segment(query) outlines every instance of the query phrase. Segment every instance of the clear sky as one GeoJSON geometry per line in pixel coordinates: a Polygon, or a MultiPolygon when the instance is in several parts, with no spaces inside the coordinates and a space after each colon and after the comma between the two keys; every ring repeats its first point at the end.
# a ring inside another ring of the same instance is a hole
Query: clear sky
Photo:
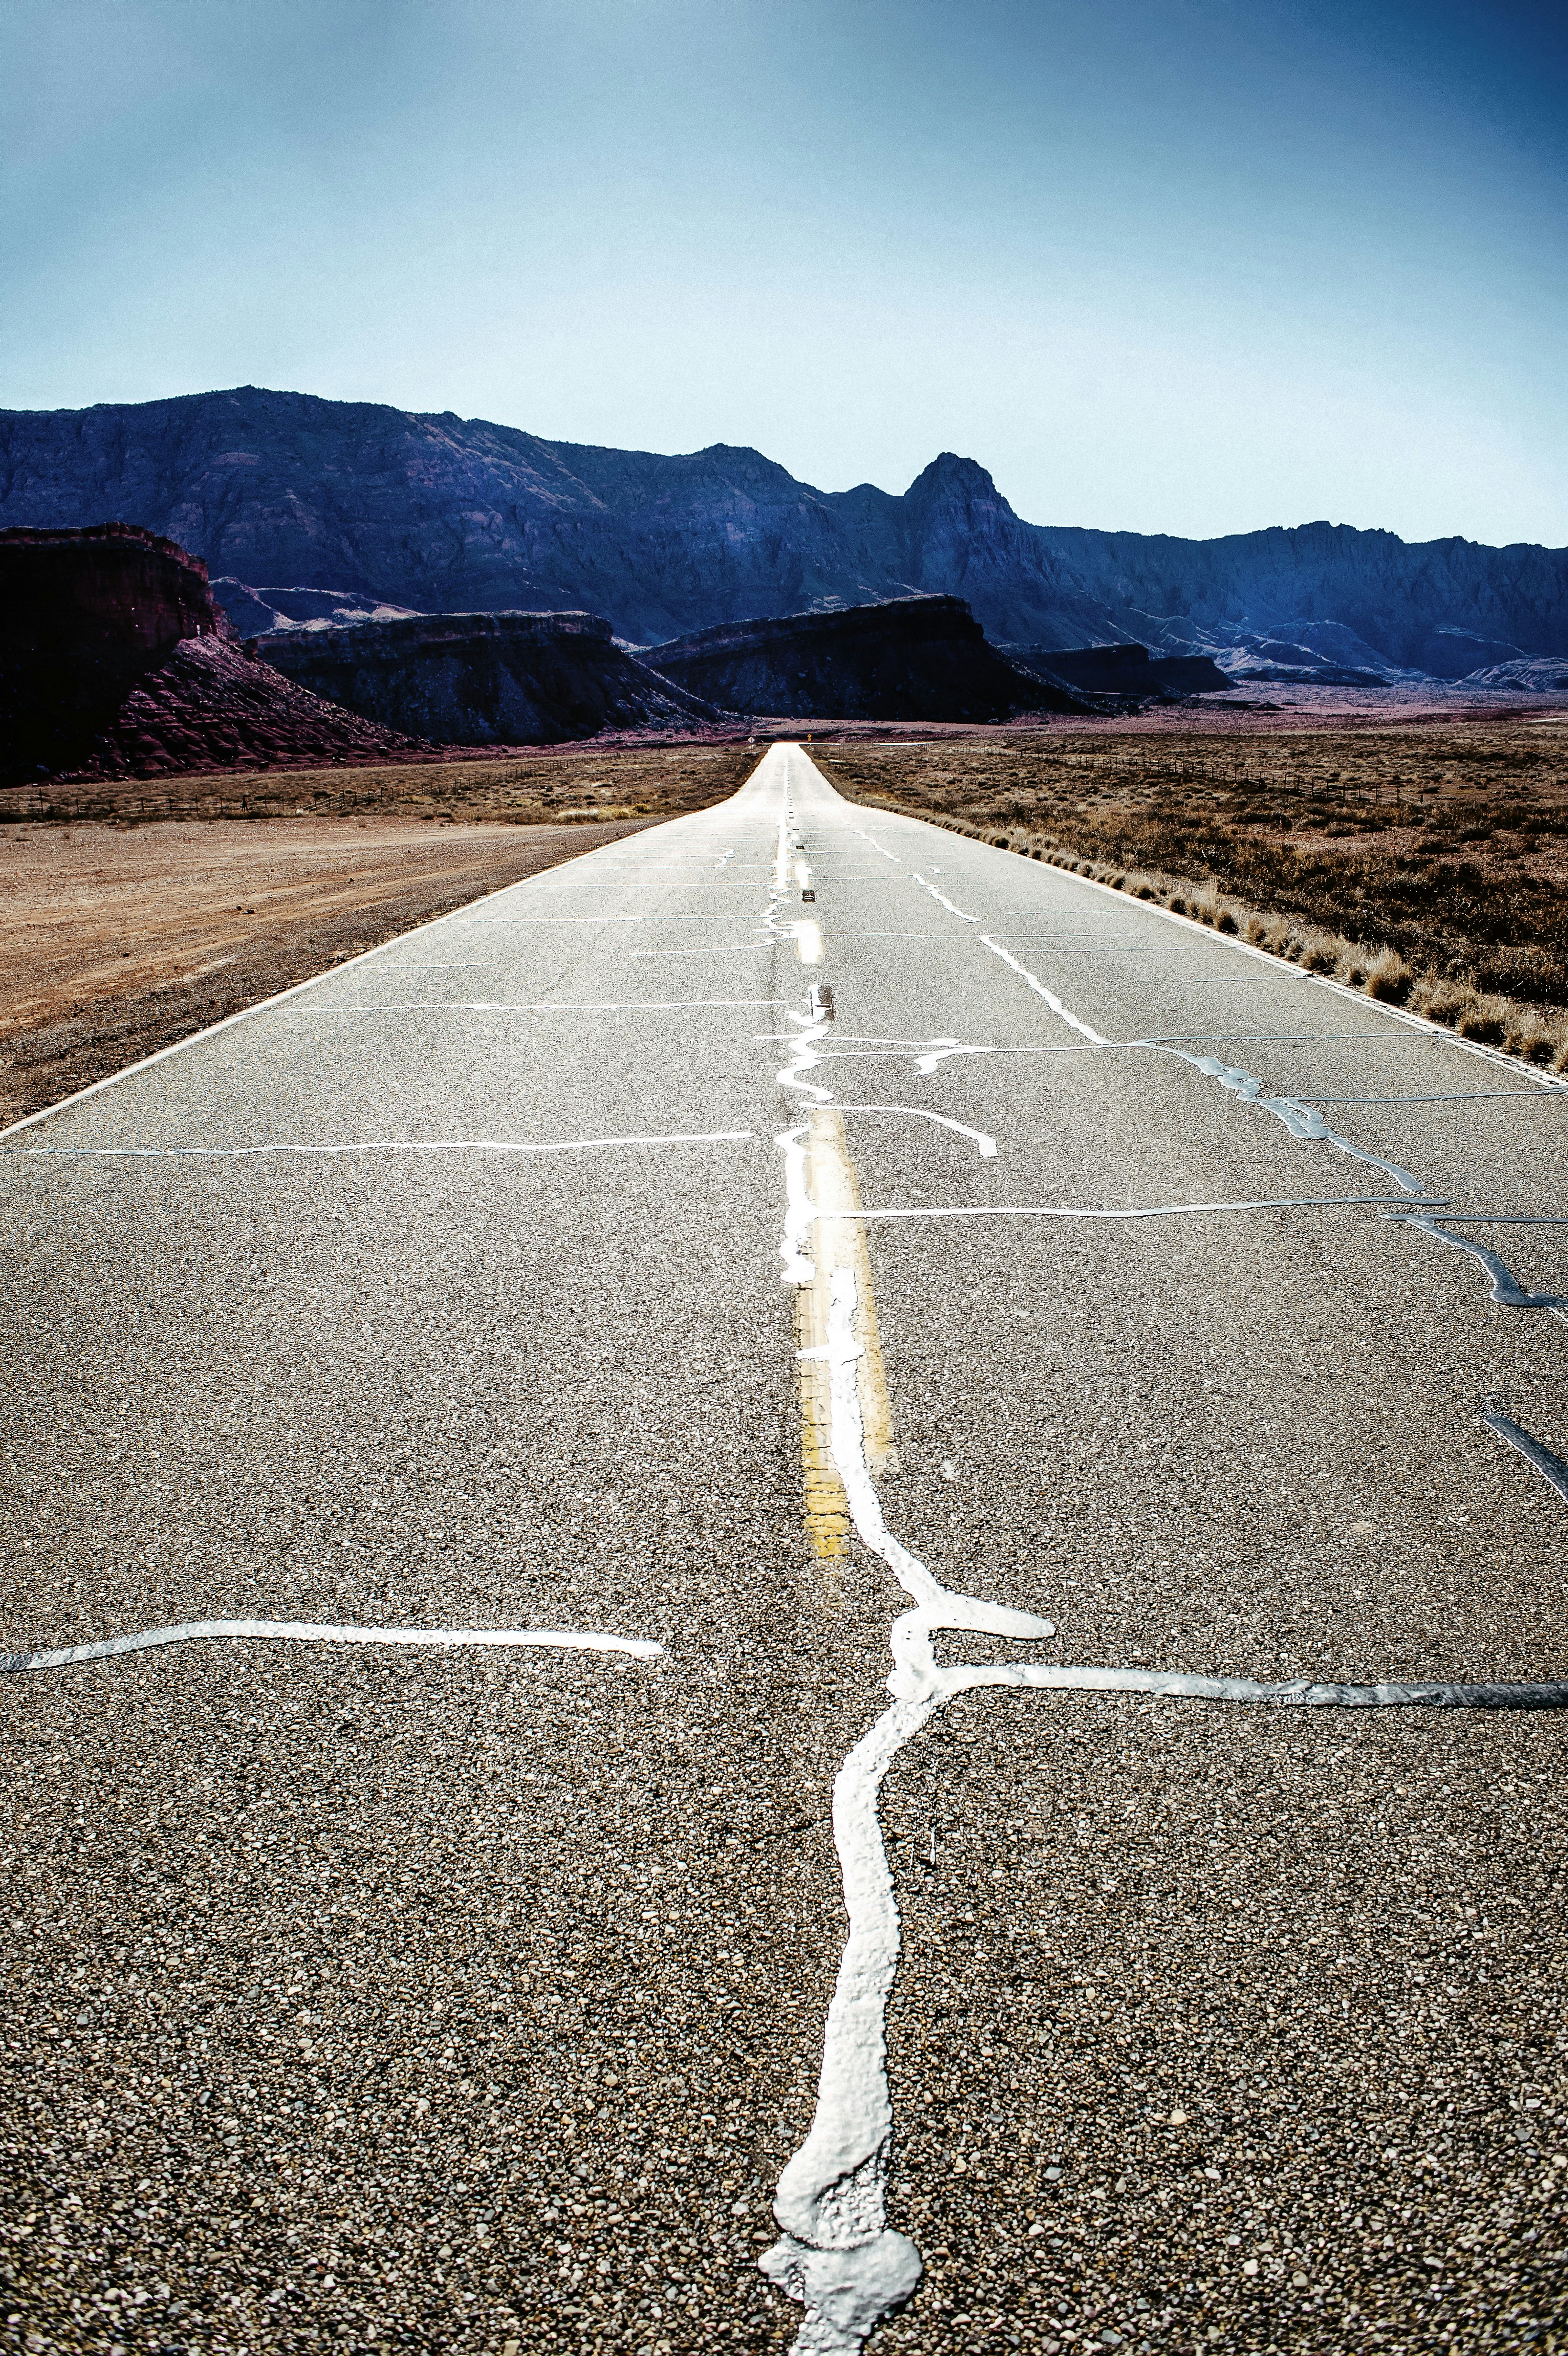
{"type": "Polygon", "coordinates": [[[54,408],[252,383],[497,419],[550,437],[669,451],[748,442],[827,489],[868,479],[897,491],[940,449],[977,457],[1029,519],[1204,535],[1321,518],[1426,536],[1568,542],[1568,11],[1558,5],[1368,0],[7,0],[0,14],[0,405],[54,408]]]}

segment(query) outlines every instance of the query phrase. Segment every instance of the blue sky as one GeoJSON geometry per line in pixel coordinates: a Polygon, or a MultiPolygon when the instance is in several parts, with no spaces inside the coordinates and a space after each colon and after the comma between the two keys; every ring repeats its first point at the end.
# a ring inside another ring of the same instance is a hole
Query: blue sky
{"type": "Polygon", "coordinates": [[[250,382],[497,419],[552,437],[672,451],[746,441],[828,489],[870,479],[896,491],[942,448],[977,457],[1030,520],[1202,535],[1322,518],[1427,536],[1568,542],[1568,12],[1537,6],[1141,0],[11,0],[0,16],[0,405],[74,406],[250,382]]]}

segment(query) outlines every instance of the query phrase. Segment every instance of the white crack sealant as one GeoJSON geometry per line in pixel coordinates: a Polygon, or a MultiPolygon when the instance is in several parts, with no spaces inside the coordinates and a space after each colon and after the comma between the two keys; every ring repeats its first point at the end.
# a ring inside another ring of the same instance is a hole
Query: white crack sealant
{"type": "MultiPolygon", "coordinates": [[[[1485,1269],[1489,1280],[1491,1302],[1500,1307],[1546,1311],[1568,1322],[1568,1298],[1546,1291],[1530,1292],[1521,1287],[1498,1254],[1471,1239],[1452,1233],[1440,1223],[1449,1212],[1445,1201],[1429,1195],[1424,1183],[1404,1169],[1355,1144],[1328,1125],[1314,1106],[1299,1098],[1264,1095],[1261,1079],[1212,1055],[1197,1055],[1172,1041],[1143,1042],[1151,1051],[1173,1055],[1219,1084],[1240,1101],[1271,1113],[1298,1141],[1328,1143],[1351,1159],[1385,1172],[1399,1190],[1422,1205],[1396,1221],[1469,1254],[1485,1269]]],[[[1112,1045],[1002,946],[982,934],[981,944],[1001,958],[1064,1022],[1094,1046],[1112,1045]]]]}
{"type": "Polygon", "coordinates": [[[482,1140],[374,1141],[324,1143],[272,1141],[245,1146],[142,1146],[2,1147],[0,1151],[22,1158],[124,1158],[239,1159],[270,1155],[336,1156],[367,1153],[415,1153],[540,1154],[624,1147],[747,1141],[755,1137],[752,1131],[661,1133],[540,1141],[482,1140]]]}
{"type": "Polygon", "coordinates": [[[873,1206],[858,1214],[863,1223],[936,1219],[1036,1218],[1091,1222],[1135,1221],[1282,1209],[1317,1209],[1333,1207],[1387,1208],[1394,1198],[1379,1195],[1236,1199],[1122,1207],[1040,1205],[973,1205],[873,1206]]]}
{"type": "MultiPolygon", "coordinates": [[[[890,1629],[891,1704],[847,1757],[835,1781],[832,1818],[849,1929],[825,2029],[817,2103],[809,2136],[783,2170],[773,2207],[782,2235],[760,2262],[765,2275],[806,2309],[795,2346],[800,2356],[854,2356],[879,2323],[908,2301],[922,2277],[920,2255],[909,2239],[886,2224],[884,2195],[894,2124],[886,2065],[885,2011],[899,1964],[901,1928],[878,1816],[880,1784],[898,1753],[954,1696],[985,1687],[1040,1691],[1114,1691],[1160,1698],[1314,1708],[1411,1707],[1551,1709],[1568,1708],[1568,1685],[1422,1683],[1356,1687],[1299,1679],[1278,1684],[1184,1673],[1040,1663],[940,1665],[932,1646],[937,1633],[967,1632],[1036,1643],[1055,1634],[1052,1622],[948,1590],[888,1529],[866,1460],[856,1370],[865,1348],[856,1331],[857,1287],[852,1268],[833,1268],[826,1346],[831,1389],[830,1450],[858,1537],[891,1570],[912,1604],[890,1629]]],[[[786,1276],[810,1283],[818,1273],[809,1248],[816,1215],[805,1194],[804,1130],[786,1133],[786,1276]]]]}
{"type": "Polygon", "coordinates": [[[665,1648],[656,1642],[593,1632],[547,1630],[423,1629],[241,1619],[228,1619],[173,1624],[68,1647],[0,1655],[0,1676],[67,1667],[188,1642],[240,1639],[438,1649],[492,1647],[623,1654],[643,1659],[659,1658],[665,1648]]]}
{"type": "Polygon", "coordinates": [[[1413,1213],[1396,1215],[1395,1223],[1423,1232],[1434,1240],[1466,1253],[1478,1262],[1488,1278],[1490,1301],[1499,1307],[1532,1310],[1546,1310],[1568,1323],[1568,1298],[1550,1291],[1531,1292],[1522,1288],[1500,1257],[1484,1245],[1436,1223],[1443,1214],[1439,1210],[1430,1215],[1413,1213]]]}
{"type": "MultiPolygon", "coordinates": [[[[879,1818],[880,1788],[895,1758],[952,1697],[978,1687],[1125,1693],[1157,1698],[1307,1708],[1404,1707],[1552,1709],[1568,1708],[1568,1684],[1382,1684],[1357,1687],[1297,1679],[1282,1684],[1165,1671],[1027,1662],[941,1665],[933,1648],[936,1634],[966,1631],[1016,1642],[1044,1642],[1055,1633],[1051,1622],[946,1589],[888,1528],[866,1458],[857,1370],[867,1346],[857,1328],[858,1291],[853,1267],[831,1266],[827,1343],[797,1355],[827,1360],[830,1388],[830,1452],[859,1542],[886,1565],[910,1601],[891,1626],[890,1705],[848,1753],[835,1781],[832,1818],[848,1930],[825,2029],[816,2107],[808,2135],[782,2172],[773,2208],[782,2235],[760,2262],[764,2274],[805,2309],[794,2346],[799,2356],[856,2356],[878,2324],[910,2300],[923,2272],[918,2250],[886,2220],[884,2197],[894,2126],[886,2056],[886,2009],[900,1959],[901,1924],[879,1818]]],[[[1386,1173],[1399,1194],[1423,1206],[1404,1218],[1445,1240],[1464,1243],[1431,1225],[1444,1209],[1407,1171],[1352,1145],[1297,1099],[1266,1098],[1258,1080],[1212,1057],[1176,1053],[1244,1103],[1260,1105],[1301,1141],[1326,1142],[1386,1173]]],[[[823,1247],[808,1183],[805,1125],[781,1133],[786,1193],[781,1255],[786,1282],[813,1285],[843,1215],[822,1213],[823,1247]]],[[[861,1214],[862,1218],[973,1215],[1147,1217],[1265,1207],[1216,1203],[1118,1211],[1046,1206],[973,1206],[861,1214]]],[[[827,1087],[804,1076],[834,1059],[818,1049],[827,1023],[814,990],[810,1020],[796,1015],[780,1085],[821,1105],[835,1102],[827,1087]]],[[[1568,1467],[1497,1409],[1486,1420],[1568,1498],[1568,1467]]],[[[979,937],[1091,1044],[1109,1044],[996,941],[979,937]]],[[[1509,1300],[1503,1279],[1523,1306],[1558,1306],[1555,1296],[1524,1296],[1496,1256],[1465,1244],[1488,1265],[1495,1299],[1509,1300]]],[[[1316,1199],[1319,1202],[1388,1205],[1389,1195],[1316,1199]]],[[[963,921],[971,920],[922,877],[915,879],[963,921]]],[[[787,800],[779,835],[781,874],[789,829],[787,800]]]]}
{"type": "Polygon", "coordinates": [[[1385,1171],[1402,1191],[1415,1197],[1426,1194],[1424,1183],[1397,1165],[1355,1145],[1329,1127],[1316,1108],[1293,1098],[1264,1095],[1263,1082],[1246,1071],[1228,1066],[1216,1056],[1190,1055],[1174,1047],[1160,1052],[1178,1055],[1184,1062],[1212,1078],[1243,1103],[1257,1105],[1279,1120],[1290,1135],[1303,1141],[1326,1141],[1349,1157],[1385,1171]]]}
{"type": "MultiPolygon", "coordinates": [[[[810,1049],[794,1063],[796,1073],[830,1062],[909,1061],[919,1076],[932,1076],[943,1062],[957,1056],[989,1055],[1020,1051],[999,1049],[987,1044],[967,1043],[949,1036],[915,1042],[874,1038],[862,1039],[835,1031],[836,1044],[827,1052],[818,1051],[815,1039],[827,1033],[814,1033],[810,1049]]],[[[825,1009],[820,990],[814,986],[809,1022],[814,1025],[824,1022],[825,1009]]],[[[763,1044],[796,1043],[797,1033],[758,1034],[763,1044]]],[[[801,1016],[792,1012],[789,1019],[799,1024],[801,1016]]]]}
{"type": "MultiPolygon", "coordinates": [[[[831,1451],[858,1536],[887,1565],[913,1604],[891,1632],[893,1702],[848,1756],[835,1782],[832,1816],[849,1929],[826,2025],[816,2110],[809,2135],[781,2176],[773,2209],[783,2234],[761,2262],[764,2273],[806,2308],[795,2345],[803,2356],[839,2356],[859,2349],[877,2324],[910,2298],[923,2271],[913,2244],[885,2223],[884,2189],[894,2122],[886,2069],[885,2013],[900,1955],[901,1926],[877,1811],[881,1781],[898,1752],[953,1693],[965,1689],[974,1672],[938,1667],[931,1645],[935,1631],[977,1629],[997,1636],[1040,1640],[1054,1633],[1051,1622],[950,1592],[888,1531],[866,1462],[857,1372],[865,1347],[856,1333],[857,1285],[851,1267],[831,1269],[827,1344],[831,1404],[831,1451]]],[[[780,1141],[799,1159],[789,1191],[795,1230],[809,1232],[816,1215],[805,1199],[804,1130],[780,1141]]],[[[816,1260],[795,1252],[796,1282],[816,1280],[816,1260]]]]}
{"type": "Polygon", "coordinates": [[[1568,1504],[1568,1463],[1527,1431],[1493,1402],[1483,1412],[1482,1420],[1526,1459],[1564,1502],[1568,1504]]]}

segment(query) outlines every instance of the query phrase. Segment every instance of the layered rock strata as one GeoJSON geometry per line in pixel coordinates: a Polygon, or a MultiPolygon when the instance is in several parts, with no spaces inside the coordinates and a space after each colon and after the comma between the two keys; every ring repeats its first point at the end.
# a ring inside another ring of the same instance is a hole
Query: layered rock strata
{"type": "Polygon", "coordinates": [[[443,744],[539,744],[587,738],[604,731],[670,727],[686,730],[722,717],[713,702],[659,675],[616,646],[609,624],[591,613],[447,613],[275,631],[253,643],[268,663],[315,694],[388,726],[443,744]]]}
{"type": "Polygon", "coordinates": [[[180,641],[228,634],[209,594],[206,567],[176,543],[139,528],[111,521],[81,530],[15,529],[0,531],[0,760],[11,769],[47,766],[59,746],[88,739],[108,725],[137,680],[165,660],[180,641]]]}
{"type": "Polygon", "coordinates": [[[1136,642],[1056,649],[1025,645],[1006,649],[1015,661],[1037,675],[1088,695],[1156,701],[1232,690],[1235,682],[1207,656],[1167,656],[1154,660],[1147,647],[1136,642]]]}
{"type": "Polygon", "coordinates": [[[816,613],[724,626],[647,649],[646,660],[683,688],[735,709],[793,719],[995,722],[1032,711],[1084,712],[1092,708],[1066,688],[1022,671],[990,647],[966,603],[954,596],[901,598],[830,613],[816,613]]]}
{"type": "Polygon", "coordinates": [[[136,527],[112,522],[83,529],[0,532],[0,785],[35,784],[59,776],[125,777],[247,765],[327,764],[411,755],[420,750],[405,737],[325,703],[243,652],[210,594],[205,565],[176,544],[136,527]]]}

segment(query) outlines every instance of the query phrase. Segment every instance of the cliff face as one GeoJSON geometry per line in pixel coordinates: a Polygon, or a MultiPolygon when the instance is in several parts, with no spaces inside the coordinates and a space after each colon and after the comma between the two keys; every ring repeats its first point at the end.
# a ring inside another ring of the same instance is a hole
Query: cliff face
{"type": "Polygon", "coordinates": [[[1008,650],[1024,667],[1086,694],[1161,700],[1192,694],[1230,691],[1236,682],[1206,656],[1167,656],[1155,659],[1141,643],[1063,648],[1028,646],[1008,650]]]}
{"type": "Polygon", "coordinates": [[[205,565],[168,541],[125,524],[105,523],[84,530],[10,530],[0,533],[0,757],[10,770],[48,764],[51,747],[106,725],[137,680],[163,661],[183,639],[231,635],[212,603],[205,565]]]}
{"type": "Polygon", "coordinates": [[[458,613],[278,630],[255,643],[264,660],[315,693],[369,719],[440,744],[547,744],[592,736],[603,730],[690,725],[721,716],[710,703],[656,675],[616,647],[608,624],[590,614],[458,613]]]}
{"type": "Polygon", "coordinates": [[[324,702],[243,654],[209,594],[206,567],[175,544],[133,527],[112,523],[82,530],[0,532],[0,784],[32,783],[62,774],[113,777],[245,765],[377,759],[414,751],[405,739],[324,702]]]}
{"type": "Polygon", "coordinates": [[[993,721],[1026,711],[1088,709],[1072,695],[1017,669],[990,648],[967,605],[956,597],[928,595],[832,612],[726,625],[652,648],[648,659],[678,685],[731,708],[778,717],[835,719],[993,721]]]}
{"type": "Polygon", "coordinates": [[[1521,652],[1568,651],[1568,552],[1524,545],[1490,550],[1456,539],[1409,546],[1392,534],[1319,523],[1200,542],[1084,531],[1051,531],[1046,535],[1061,562],[1083,575],[1111,610],[1128,623],[1125,635],[1172,651],[1202,650],[1220,656],[1258,636],[1307,647],[1325,625],[1359,638],[1376,662],[1439,678],[1454,678],[1521,652]]]}
{"type": "Polygon", "coordinates": [[[59,723],[47,712],[20,759],[0,748],[0,786],[33,785],[55,778],[140,778],[229,768],[319,766],[429,757],[432,749],[315,697],[223,638],[207,636],[181,640],[162,662],[144,670],[93,730],[59,723]]]}
{"type": "Polygon", "coordinates": [[[752,450],[722,445],[680,457],[549,442],[489,423],[251,389],[72,412],[0,412],[0,524],[76,524],[114,512],[174,538],[240,583],[290,582],[361,603],[418,609],[585,608],[609,616],[620,637],[645,645],[722,623],[925,592],[962,595],[993,639],[1058,647],[1136,639],[1159,654],[1226,656],[1251,637],[1309,646],[1308,631],[1337,626],[1368,648],[1372,664],[1453,678],[1523,656],[1568,653],[1568,552],[1525,545],[1492,550],[1456,539],[1408,546],[1392,534],[1319,523],[1203,541],[1033,525],[1021,520],[975,462],[944,453],[900,497],[869,486],[821,494],[752,450]]]}
{"type": "Polygon", "coordinates": [[[0,628],[12,659],[48,659],[67,647],[74,659],[108,657],[132,664],[156,662],[181,638],[222,633],[204,563],[171,541],[123,522],[105,522],[85,529],[10,529],[0,530],[0,628]]]}

